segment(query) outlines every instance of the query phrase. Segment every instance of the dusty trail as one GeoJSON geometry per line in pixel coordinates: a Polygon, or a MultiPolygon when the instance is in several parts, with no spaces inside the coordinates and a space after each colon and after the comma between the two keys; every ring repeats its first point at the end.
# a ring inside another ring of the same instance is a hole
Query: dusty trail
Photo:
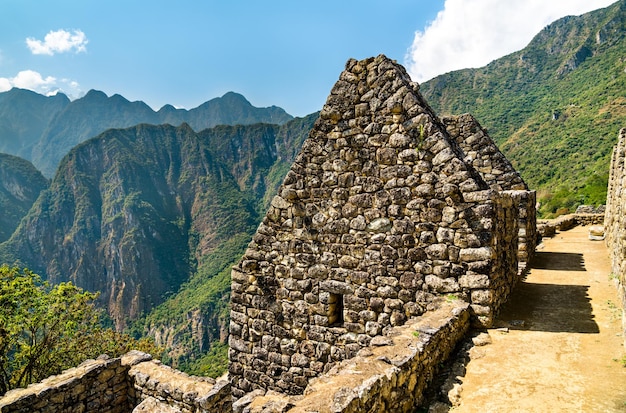
{"type": "Polygon", "coordinates": [[[495,327],[507,327],[509,332],[496,328],[488,330],[493,343],[482,347],[473,347],[470,352],[471,360],[467,365],[463,381],[460,405],[450,410],[455,413],[479,412],[626,412],[626,369],[621,362],[626,353],[622,343],[619,303],[615,286],[609,276],[610,268],[607,250],[603,241],[591,241],[587,239],[588,227],[578,227],[546,240],[538,250],[530,272],[524,281],[518,285],[510,301],[503,310],[495,327]]]}

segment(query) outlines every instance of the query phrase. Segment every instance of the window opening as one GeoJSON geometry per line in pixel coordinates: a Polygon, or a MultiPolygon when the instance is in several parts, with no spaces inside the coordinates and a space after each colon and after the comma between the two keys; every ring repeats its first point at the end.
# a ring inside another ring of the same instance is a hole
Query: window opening
{"type": "Polygon", "coordinates": [[[331,293],[329,298],[328,311],[328,315],[329,325],[333,326],[342,325],[344,321],[343,315],[344,309],[343,295],[339,294],[333,294],[331,293]]]}

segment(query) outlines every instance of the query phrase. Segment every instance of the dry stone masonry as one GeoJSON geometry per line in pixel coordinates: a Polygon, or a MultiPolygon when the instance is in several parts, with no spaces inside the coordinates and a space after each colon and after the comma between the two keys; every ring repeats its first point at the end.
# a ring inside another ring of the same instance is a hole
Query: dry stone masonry
{"type": "Polygon", "coordinates": [[[95,360],[88,360],[77,367],[65,371],[61,374],[32,385],[25,389],[17,389],[7,392],[0,400],[0,413],[56,413],[60,412],[73,413],[95,412],[102,413],[138,413],[142,412],[161,413],[202,413],[231,411],[231,393],[228,381],[189,376],[153,360],[150,355],[136,351],[132,351],[119,358],[101,357],[95,360]]]}
{"type": "Polygon", "coordinates": [[[442,121],[445,125],[450,136],[455,139],[465,156],[464,161],[472,165],[490,187],[492,189],[499,191],[517,191],[512,195],[519,210],[519,223],[518,262],[520,276],[528,270],[528,265],[536,247],[537,234],[536,219],[536,191],[530,191],[520,175],[473,116],[469,114],[464,114],[459,116],[451,116],[443,117],[442,121]]]}
{"type": "Polygon", "coordinates": [[[342,361],[326,374],[311,381],[303,396],[288,396],[279,393],[269,392],[262,397],[253,398],[249,404],[242,411],[250,413],[275,413],[287,411],[291,413],[320,412],[352,413],[369,412],[415,412],[417,407],[424,401],[424,391],[432,379],[441,360],[446,359],[454,349],[456,344],[463,339],[469,327],[469,317],[468,304],[457,300],[441,300],[445,302],[435,310],[429,311],[423,316],[411,320],[401,327],[394,327],[388,336],[380,337],[371,347],[363,349],[354,358],[342,361]]]}
{"type": "MultiPolygon", "coordinates": [[[[144,353],[132,352],[121,358],[92,360],[28,388],[13,390],[0,399],[0,412],[159,412],[163,413],[325,411],[342,412],[379,411],[414,411],[430,379],[471,325],[488,327],[523,273],[536,244],[535,196],[478,123],[470,114],[439,119],[424,100],[403,67],[382,55],[375,58],[348,61],[300,152],[240,262],[232,270],[228,382],[192,377],[163,365],[144,353]]],[[[626,192],[622,190],[625,133],[621,134],[610,183],[614,194],[606,215],[612,214],[612,241],[618,257],[624,257],[622,208],[626,208],[626,192]]],[[[622,286],[626,266],[618,266],[622,286]]]]}
{"type": "Polygon", "coordinates": [[[622,318],[625,341],[626,345],[626,304],[626,176],[625,169],[626,147],[626,129],[622,129],[619,133],[618,142],[613,150],[610,171],[607,195],[607,201],[605,214],[605,226],[606,242],[610,253],[612,268],[612,274],[618,282],[619,295],[622,301],[623,316],[622,318]]]}
{"type": "Polygon", "coordinates": [[[458,121],[456,140],[419,94],[419,86],[411,81],[403,67],[382,55],[361,61],[349,60],[330,94],[321,114],[241,261],[232,270],[229,369],[234,400],[252,392],[272,390],[288,394],[302,394],[310,379],[321,375],[343,360],[352,358],[372,341],[431,308],[437,297],[447,295],[468,302],[474,325],[488,326],[518,280],[518,242],[521,225],[534,220],[534,198],[510,166],[503,167],[499,151],[475,121],[458,121]],[[496,150],[479,148],[481,140],[489,143],[496,150]]]}

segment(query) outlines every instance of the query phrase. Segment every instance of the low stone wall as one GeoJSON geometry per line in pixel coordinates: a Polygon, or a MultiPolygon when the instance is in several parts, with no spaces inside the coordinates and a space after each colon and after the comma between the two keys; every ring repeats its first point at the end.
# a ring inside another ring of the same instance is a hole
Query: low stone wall
{"type": "Polygon", "coordinates": [[[441,362],[447,359],[459,341],[463,339],[470,326],[470,305],[451,294],[431,303],[427,312],[401,326],[390,329],[386,335],[374,338],[369,346],[360,350],[354,358],[341,362],[324,375],[311,381],[303,396],[289,396],[271,391],[264,395],[262,391],[252,392],[232,406],[230,385],[227,381],[189,376],[162,364],[144,353],[133,351],[120,358],[111,359],[104,356],[96,360],[89,360],[74,368],[23,389],[10,390],[0,401],[0,412],[48,413],[57,412],[76,412],[135,413],[148,412],[171,413],[245,412],[343,412],[382,411],[413,412],[423,399],[423,392],[432,380],[441,362]]]}
{"type": "Polygon", "coordinates": [[[234,405],[234,412],[265,413],[288,412],[292,413],[317,412],[414,412],[423,400],[423,392],[434,376],[440,363],[446,359],[468,330],[470,323],[468,304],[458,300],[443,298],[434,303],[438,308],[408,322],[400,327],[395,327],[385,336],[376,337],[369,346],[359,351],[356,357],[342,362],[325,374],[312,380],[302,396],[290,396],[269,391],[265,396],[253,397],[247,400],[241,399],[234,405]]]}
{"type": "Polygon", "coordinates": [[[131,411],[128,396],[129,386],[126,373],[129,367],[122,365],[120,358],[112,359],[102,357],[96,360],[88,360],[77,367],[67,370],[56,376],[52,376],[39,383],[34,384],[25,389],[20,388],[7,392],[0,400],[0,412],[48,413],[62,412],[71,413],[96,412],[105,413],[126,413],[131,411]]]}
{"type": "Polygon", "coordinates": [[[573,228],[577,226],[602,225],[605,220],[605,215],[601,214],[570,214],[549,220],[538,220],[537,225],[537,233],[543,237],[551,237],[555,235],[556,231],[565,231],[573,228]]]}
{"type": "Polygon", "coordinates": [[[142,412],[179,413],[193,413],[226,412],[231,411],[231,394],[229,382],[225,380],[218,381],[208,378],[193,377],[164,365],[145,353],[133,351],[120,358],[110,358],[102,356],[96,360],[89,360],[74,368],[23,389],[17,389],[7,392],[0,400],[0,413],[55,413],[59,412],[70,413],[96,412],[101,413],[138,413],[142,412]]]}
{"type": "Polygon", "coordinates": [[[168,407],[172,412],[193,413],[216,412],[226,412],[231,410],[231,393],[230,386],[227,380],[217,381],[211,378],[191,376],[162,364],[157,360],[145,360],[145,353],[134,352],[123,356],[122,363],[130,367],[128,374],[130,384],[129,399],[136,406],[134,413],[155,411],[157,407],[164,411],[168,407]]]}
{"type": "Polygon", "coordinates": [[[622,129],[619,134],[618,143],[614,148],[612,157],[607,195],[607,199],[605,223],[606,240],[611,260],[612,269],[612,273],[618,283],[619,295],[622,302],[624,338],[624,344],[626,345],[626,304],[626,176],[625,172],[626,144],[626,129],[622,129]]]}

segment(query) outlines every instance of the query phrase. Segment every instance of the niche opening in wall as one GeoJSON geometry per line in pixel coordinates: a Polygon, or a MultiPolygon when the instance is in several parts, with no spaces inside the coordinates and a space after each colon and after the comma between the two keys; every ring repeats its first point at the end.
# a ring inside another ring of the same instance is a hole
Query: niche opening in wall
{"type": "Polygon", "coordinates": [[[344,321],[343,311],[344,309],[343,295],[339,294],[335,294],[331,293],[329,297],[328,311],[328,315],[329,325],[336,326],[343,325],[344,321]]]}

